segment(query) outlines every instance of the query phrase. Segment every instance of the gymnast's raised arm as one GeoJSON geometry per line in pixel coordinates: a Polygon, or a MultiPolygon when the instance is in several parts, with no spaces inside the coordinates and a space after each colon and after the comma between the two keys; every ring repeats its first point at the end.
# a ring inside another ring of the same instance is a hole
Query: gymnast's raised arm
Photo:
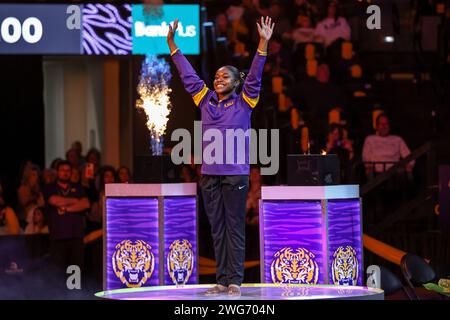
{"type": "Polygon", "coordinates": [[[203,80],[199,78],[196,72],[192,66],[182,53],[175,43],[175,33],[178,27],[178,19],[176,19],[173,24],[173,28],[169,23],[169,31],[167,35],[167,42],[170,49],[170,53],[173,61],[177,69],[184,86],[186,90],[192,97],[196,105],[199,106],[201,101],[205,96],[209,90],[203,80]]]}
{"type": "Polygon", "coordinates": [[[270,17],[261,17],[260,23],[257,22],[257,25],[260,38],[258,48],[252,63],[251,67],[243,85],[242,96],[244,100],[251,108],[255,107],[259,100],[259,95],[263,70],[265,61],[267,55],[267,51],[268,43],[272,35],[274,26],[270,17]]]}

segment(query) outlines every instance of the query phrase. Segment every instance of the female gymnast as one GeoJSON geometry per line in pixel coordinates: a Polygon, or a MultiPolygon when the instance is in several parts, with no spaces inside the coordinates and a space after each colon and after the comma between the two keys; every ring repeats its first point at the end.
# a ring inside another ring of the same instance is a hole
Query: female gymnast
{"type": "Polygon", "coordinates": [[[222,293],[227,293],[231,296],[241,296],[240,286],[243,280],[244,272],[245,238],[245,217],[246,201],[249,183],[249,140],[247,136],[244,150],[238,150],[245,154],[245,161],[240,160],[236,154],[236,145],[232,143],[235,153],[231,158],[227,157],[226,136],[235,130],[247,132],[251,127],[250,119],[252,110],[258,104],[263,69],[267,53],[268,42],[272,35],[274,26],[270,17],[261,18],[257,25],[259,36],[259,45],[247,77],[243,80],[238,69],[233,66],[223,66],[216,71],[213,85],[215,90],[210,90],[198,76],[193,68],[176,45],[174,39],[178,24],[178,18],[169,29],[167,40],[171,56],[186,90],[193,98],[194,102],[201,110],[203,138],[203,159],[200,184],[207,216],[210,222],[217,268],[216,275],[216,285],[206,291],[206,295],[216,295],[222,293]],[[214,150],[213,162],[205,158],[205,148],[216,140],[205,141],[205,133],[209,130],[221,133],[223,150],[214,150]],[[242,90],[237,91],[242,86],[242,90]]]}

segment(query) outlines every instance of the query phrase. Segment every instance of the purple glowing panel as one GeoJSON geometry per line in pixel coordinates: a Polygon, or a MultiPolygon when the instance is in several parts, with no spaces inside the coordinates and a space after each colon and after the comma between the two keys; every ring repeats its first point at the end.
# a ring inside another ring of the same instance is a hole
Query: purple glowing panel
{"type": "Polygon", "coordinates": [[[196,196],[187,196],[185,197],[164,197],[164,237],[165,255],[164,260],[165,284],[170,285],[178,283],[197,284],[197,236],[196,213],[196,196]]]}
{"type": "Polygon", "coordinates": [[[262,207],[263,213],[263,225],[262,225],[264,236],[264,282],[269,283],[289,283],[320,284],[324,283],[324,272],[326,272],[326,268],[322,244],[324,240],[324,236],[322,233],[322,214],[321,201],[263,201],[262,207]]]}
{"type": "Polygon", "coordinates": [[[329,274],[330,284],[343,285],[363,285],[362,237],[361,232],[361,226],[360,203],[359,199],[350,199],[346,200],[328,200],[328,221],[329,253],[329,274]]]}
{"type": "Polygon", "coordinates": [[[159,285],[158,264],[159,258],[158,225],[158,198],[107,198],[106,205],[106,290],[122,288],[135,288],[155,285],[159,285]]]}
{"type": "Polygon", "coordinates": [[[128,4],[121,5],[103,4],[85,4],[83,7],[83,28],[82,35],[83,53],[90,55],[124,55],[131,54],[132,48],[132,44],[131,29],[132,25],[131,6],[128,4]]]}

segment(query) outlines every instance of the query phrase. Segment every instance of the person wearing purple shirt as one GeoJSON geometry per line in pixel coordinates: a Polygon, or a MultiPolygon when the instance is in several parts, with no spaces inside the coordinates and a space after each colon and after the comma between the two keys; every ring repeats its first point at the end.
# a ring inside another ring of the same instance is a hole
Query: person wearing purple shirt
{"type": "Polygon", "coordinates": [[[268,42],[272,35],[274,26],[270,17],[262,18],[257,25],[260,39],[257,52],[253,60],[248,76],[243,81],[240,72],[234,66],[223,66],[216,71],[214,82],[214,90],[210,90],[198,76],[193,68],[176,45],[174,39],[178,24],[178,18],[169,29],[167,40],[173,61],[178,71],[185,88],[201,111],[203,138],[203,152],[211,142],[205,140],[205,133],[209,130],[220,132],[223,145],[222,156],[218,156],[219,161],[205,161],[202,165],[202,175],[200,183],[206,212],[211,225],[211,229],[214,246],[217,269],[216,274],[216,285],[206,291],[206,294],[211,295],[228,292],[230,296],[239,296],[244,273],[245,235],[245,217],[246,201],[249,183],[249,141],[247,136],[244,150],[237,150],[234,144],[234,157],[227,157],[226,137],[231,131],[242,130],[246,132],[251,127],[250,118],[252,110],[258,103],[263,69],[267,54],[268,42]],[[239,152],[245,153],[245,161],[240,161],[239,152]],[[235,92],[242,85],[242,92],[235,92]]]}

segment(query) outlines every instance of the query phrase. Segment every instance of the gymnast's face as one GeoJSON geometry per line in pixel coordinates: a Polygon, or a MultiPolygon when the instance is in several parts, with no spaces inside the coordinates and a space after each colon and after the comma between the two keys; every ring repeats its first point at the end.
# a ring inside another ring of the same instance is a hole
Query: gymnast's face
{"type": "Polygon", "coordinates": [[[235,90],[239,83],[239,80],[235,79],[231,71],[226,67],[220,67],[222,68],[218,69],[215,75],[214,84],[214,88],[217,94],[222,95],[226,95],[230,93],[235,90]]]}

